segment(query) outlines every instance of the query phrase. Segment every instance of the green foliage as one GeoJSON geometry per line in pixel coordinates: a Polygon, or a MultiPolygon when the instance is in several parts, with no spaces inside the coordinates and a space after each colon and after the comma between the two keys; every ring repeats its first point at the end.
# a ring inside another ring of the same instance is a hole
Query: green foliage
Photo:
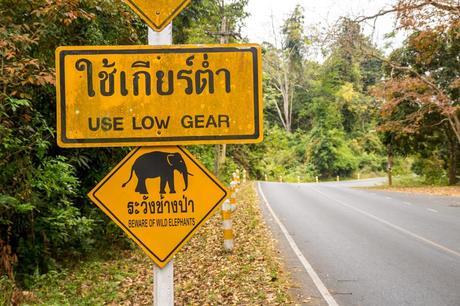
{"type": "Polygon", "coordinates": [[[54,52],[59,45],[78,45],[137,44],[146,38],[146,26],[120,1],[91,0],[79,1],[4,0],[0,2],[0,160],[0,245],[5,244],[12,252],[0,262],[0,272],[15,276],[19,284],[28,285],[29,275],[43,273],[56,266],[66,257],[79,256],[94,248],[99,242],[92,236],[109,237],[115,232],[105,222],[99,222],[101,213],[86,201],[86,193],[122,156],[127,150],[60,150],[55,144],[55,129],[54,52]]]}
{"type": "Polygon", "coordinates": [[[358,167],[358,160],[346,142],[344,133],[337,129],[326,130],[318,129],[314,129],[310,134],[309,149],[307,152],[307,161],[312,164],[316,172],[316,174],[322,177],[331,177],[339,175],[343,177],[349,177],[358,167]]]}
{"type": "Polygon", "coordinates": [[[311,179],[311,171],[304,162],[305,160],[305,136],[300,133],[288,133],[276,126],[267,130],[265,141],[265,146],[260,164],[262,169],[261,178],[263,178],[266,174],[270,179],[278,180],[280,176],[286,181],[297,181],[297,176],[300,176],[305,179],[311,179]]]}
{"type": "Polygon", "coordinates": [[[16,252],[21,265],[17,275],[22,276],[33,272],[46,271],[50,265],[54,265],[54,261],[61,256],[68,255],[73,251],[85,249],[86,237],[90,237],[93,221],[81,215],[79,209],[74,206],[72,202],[75,198],[78,181],[73,167],[69,165],[63,157],[45,159],[36,169],[28,169],[33,172],[27,174],[29,181],[22,181],[31,188],[26,191],[31,194],[26,197],[7,195],[3,189],[0,195],[0,205],[2,213],[0,220],[3,235],[16,252]]]}
{"type": "Polygon", "coordinates": [[[275,54],[283,54],[281,49],[276,53],[273,46],[266,44],[264,59],[270,65],[265,65],[265,112],[268,125],[280,125],[280,121],[287,131],[296,131],[285,135],[281,130],[269,129],[265,142],[265,151],[262,170],[259,175],[266,173],[273,175],[277,180],[279,176],[295,178],[298,176],[331,178],[337,175],[349,177],[356,172],[363,174],[380,174],[386,167],[386,152],[376,131],[377,117],[376,101],[367,90],[382,78],[382,62],[363,53],[361,49],[363,45],[379,53],[362,34],[359,25],[348,19],[342,19],[336,35],[330,43],[330,49],[324,62],[318,63],[310,61],[306,58],[309,42],[304,38],[302,30],[303,16],[302,8],[297,7],[285,22],[282,28],[283,39],[283,47],[291,53],[290,63],[297,63],[290,76],[297,73],[298,77],[293,80],[294,86],[292,114],[292,129],[286,129],[287,116],[281,119],[276,107],[286,94],[273,85],[284,75],[279,75],[282,65],[281,57],[275,54]]]}
{"type": "Polygon", "coordinates": [[[283,44],[282,49],[290,53],[289,57],[290,57],[292,62],[293,70],[298,72],[302,67],[303,63],[303,59],[305,55],[307,47],[309,42],[304,33],[304,12],[303,8],[298,4],[294,9],[290,16],[286,19],[282,27],[281,31],[283,35],[283,44]]]}
{"type": "Polygon", "coordinates": [[[231,44],[241,40],[240,34],[244,19],[249,15],[244,11],[249,0],[215,1],[217,0],[194,0],[192,5],[174,20],[174,42],[180,44],[189,43],[194,44],[215,43],[219,43],[222,36],[221,34],[224,29],[231,44]],[[224,22],[225,29],[222,28],[224,22]]]}

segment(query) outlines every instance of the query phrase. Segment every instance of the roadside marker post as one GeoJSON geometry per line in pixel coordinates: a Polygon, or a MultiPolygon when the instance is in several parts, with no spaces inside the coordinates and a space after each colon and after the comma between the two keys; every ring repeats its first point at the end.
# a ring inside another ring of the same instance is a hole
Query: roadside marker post
{"type": "Polygon", "coordinates": [[[244,168],[243,170],[243,183],[246,183],[247,179],[247,172],[244,168]]]}
{"type": "Polygon", "coordinates": [[[222,215],[223,221],[222,221],[224,241],[224,249],[228,252],[232,252],[234,247],[234,239],[233,224],[232,215],[236,208],[236,195],[237,183],[234,178],[230,184],[230,199],[225,201],[222,207],[222,215]]]}
{"type": "MultiPolygon", "coordinates": [[[[172,260],[162,269],[155,264],[153,266],[153,306],[174,306],[174,260],[172,260]]],[[[148,45],[172,45],[172,21],[163,31],[159,32],[154,31],[149,25],[148,29],[148,45]]]]}
{"type": "Polygon", "coordinates": [[[238,185],[234,184],[235,186],[230,188],[234,189],[230,196],[230,210],[232,213],[236,211],[237,204],[236,199],[237,193],[236,186],[238,185]]]}
{"type": "Polygon", "coordinates": [[[231,207],[230,200],[226,200],[222,206],[222,216],[223,220],[222,221],[224,240],[224,249],[229,252],[233,250],[234,244],[233,236],[231,211],[231,207]]]}
{"type": "Polygon", "coordinates": [[[319,183],[319,178],[320,177],[316,176],[316,183],[319,183]]]}
{"type": "Polygon", "coordinates": [[[232,180],[230,184],[230,195],[229,199],[224,202],[222,206],[222,222],[224,241],[224,250],[228,252],[233,251],[234,247],[234,242],[233,219],[233,214],[236,210],[237,206],[236,196],[239,191],[240,184],[239,177],[239,170],[232,173],[232,180]]]}
{"type": "Polygon", "coordinates": [[[235,192],[238,192],[239,191],[240,183],[239,170],[238,170],[232,174],[233,180],[233,182],[235,186],[235,192]]]}

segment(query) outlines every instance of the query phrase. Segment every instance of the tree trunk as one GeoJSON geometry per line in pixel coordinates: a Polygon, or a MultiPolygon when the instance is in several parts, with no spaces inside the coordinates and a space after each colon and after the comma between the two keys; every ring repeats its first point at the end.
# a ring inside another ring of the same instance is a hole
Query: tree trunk
{"type": "Polygon", "coordinates": [[[214,175],[218,176],[220,169],[220,145],[215,145],[214,168],[214,175]]]}
{"type": "Polygon", "coordinates": [[[390,142],[387,147],[387,152],[388,156],[387,167],[388,181],[388,185],[391,187],[393,184],[392,176],[393,158],[393,152],[392,145],[390,142]]]}
{"type": "Polygon", "coordinates": [[[456,185],[457,181],[457,172],[458,152],[458,146],[457,142],[453,139],[452,138],[449,142],[449,164],[448,168],[449,178],[449,185],[454,186],[452,185],[456,185]]]}

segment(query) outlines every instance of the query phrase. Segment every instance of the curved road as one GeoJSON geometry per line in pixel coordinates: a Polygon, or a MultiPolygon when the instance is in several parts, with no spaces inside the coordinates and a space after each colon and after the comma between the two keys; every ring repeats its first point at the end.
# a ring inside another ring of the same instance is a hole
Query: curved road
{"type": "Polygon", "coordinates": [[[259,191],[294,241],[298,248],[317,274],[336,302],[340,305],[427,305],[438,306],[445,305],[460,306],[460,198],[415,195],[355,189],[351,187],[375,184],[376,180],[357,182],[310,184],[259,183],[259,191]]]}

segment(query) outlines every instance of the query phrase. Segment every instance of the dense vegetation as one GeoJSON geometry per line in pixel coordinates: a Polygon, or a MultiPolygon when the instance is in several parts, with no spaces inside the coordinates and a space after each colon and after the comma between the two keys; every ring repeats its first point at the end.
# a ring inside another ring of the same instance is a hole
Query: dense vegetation
{"type": "MultiPolygon", "coordinates": [[[[459,166],[460,120],[459,102],[460,88],[460,24],[458,18],[459,8],[451,0],[451,6],[438,8],[430,1],[426,8],[401,0],[393,11],[397,12],[400,26],[411,33],[404,46],[388,56],[383,55],[361,31],[359,20],[341,19],[326,41],[321,40],[324,61],[317,61],[313,55],[319,44],[319,37],[305,34],[302,8],[297,6],[280,30],[280,45],[264,44],[265,141],[261,145],[227,146],[225,159],[220,156],[219,175],[225,180],[236,167],[245,167],[253,178],[262,179],[266,176],[274,180],[281,176],[286,180],[310,180],[317,176],[327,179],[337,176],[351,177],[357,174],[376,175],[386,173],[389,160],[394,173],[415,173],[428,183],[455,183],[459,166]]],[[[146,27],[121,1],[91,0],[76,1],[46,0],[0,0],[0,290],[7,277],[23,287],[29,286],[34,277],[60,267],[65,260],[85,256],[106,245],[121,247],[127,246],[124,236],[105,216],[88,201],[85,194],[130,150],[126,149],[100,149],[64,150],[57,147],[55,137],[54,49],[61,45],[84,45],[141,44],[146,42],[146,27]]],[[[247,14],[243,11],[248,0],[234,1],[230,4],[215,0],[194,0],[193,5],[175,20],[174,39],[176,43],[211,43],[244,41],[239,31],[247,14]]],[[[226,151],[210,146],[190,148],[210,169],[214,167],[215,155],[226,151]]]]}

